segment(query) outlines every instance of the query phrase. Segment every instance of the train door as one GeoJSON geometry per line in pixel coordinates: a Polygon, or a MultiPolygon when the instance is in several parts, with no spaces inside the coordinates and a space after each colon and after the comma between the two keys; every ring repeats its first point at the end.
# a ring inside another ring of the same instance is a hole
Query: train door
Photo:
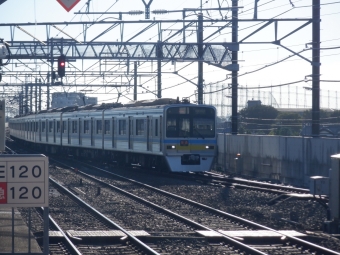
{"type": "Polygon", "coordinates": [[[163,143],[162,145],[163,132],[162,127],[163,129],[163,118],[164,117],[160,116],[159,121],[159,139],[160,147],[160,151],[162,151],[162,147],[163,143]]]}
{"type": "Polygon", "coordinates": [[[53,123],[53,128],[52,126],[53,132],[53,142],[56,143],[56,121],[54,118],[53,123]]]}
{"type": "Polygon", "coordinates": [[[34,126],[33,127],[34,122],[32,121],[30,123],[31,127],[30,131],[31,129],[30,134],[30,139],[32,142],[33,138],[34,126]]]}
{"type": "Polygon", "coordinates": [[[48,137],[49,125],[48,127],[49,122],[46,118],[45,123],[45,141],[48,142],[48,137]]]}
{"type": "Polygon", "coordinates": [[[133,129],[133,119],[130,115],[129,119],[128,134],[128,149],[133,149],[132,141],[133,129]]]}
{"type": "Polygon", "coordinates": [[[94,120],[95,119],[91,118],[90,127],[91,141],[91,146],[92,146],[96,145],[94,143],[94,130],[95,132],[94,128],[95,130],[94,125],[94,120]]]}
{"type": "Polygon", "coordinates": [[[26,124],[26,137],[25,137],[27,141],[29,138],[29,122],[24,123],[26,124]]]}
{"type": "Polygon", "coordinates": [[[27,134],[26,137],[28,141],[30,138],[30,126],[31,122],[29,120],[27,123],[27,134]]]}
{"type": "Polygon", "coordinates": [[[28,140],[31,140],[31,135],[32,131],[31,133],[32,130],[31,125],[32,121],[29,121],[28,124],[28,140]]]}
{"type": "Polygon", "coordinates": [[[153,130],[150,130],[151,126],[152,126],[151,121],[152,120],[150,116],[147,116],[147,124],[146,122],[147,126],[146,128],[147,132],[146,131],[147,139],[147,151],[150,151],[151,149],[151,145],[152,133],[151,131],[153,130]]]}
{"type": "Polygon", "coordinates": [[[63,115],[61,115],[60,122],[60,145],[63,145],[64,134],[65,126],[65,120],[63,120],[63,115]]]}
{"type": "Polygon", "coordinates": [[[39,140],[41,143],[41,141],[42,133],[41,135],[42,131],[42,122],[40,119],[38,125],[39,140]]]}
{"type": "Polygon", "coordinates": [[[41,141],[41,127],[42,125],[41,120],[39,120],[38,125],[39,141],[40,143],[41,141]]]}
{"type": "Polygon", "coordinates": [[[38,140],[38,133],[37,135],[38,129],[38,121],[34,120],[33,125],[33,135],[32,140],[35,142],[39,141],[38,140]]]}
{"type": "Polygon", "coordinates": [[[72,120],[68,119],[67,124],[67,132],[68,144],[71,144],[71,121],[72,120]]]}
{"type": "Polygon", "coordinates": [[[111,133],[112,137],[111,135],[112,139],[112,148],[115,148],[115,119],[116,118],[112,117],[111,133]]]}
{"type": "Polygon", "coordinates": [[[29,138],[29,122],[24,123],[27,125],[25,125],[26,127],[25,128],[26,132],[24,133],[26,133],[25,137],[27,141],[29,138]]]}
{"type": "Polygon", "coordinates": [[[81,133],[83,128],[82,127],[82,122],[81,118],[79,118],[79,122],[78,133],[79,145],[82,145],[82,137],[81,133]]]}
{"type": "Polygon", "coordinates": [[[30,140],[30,126],[31,122],[29,120],[27,123],[27,131],[28,129],[27,134],[27,140],[30,140]]]}

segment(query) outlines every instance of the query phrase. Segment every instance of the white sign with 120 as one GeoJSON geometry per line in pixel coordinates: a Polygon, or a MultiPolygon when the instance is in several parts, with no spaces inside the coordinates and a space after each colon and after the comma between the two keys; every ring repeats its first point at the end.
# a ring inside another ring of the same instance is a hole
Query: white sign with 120
{"type": "Polygon", "coordinates": [[[49,167],[47,157],[43,155],[0,155],[0,207],[48,207],[48,194],[49,190],[48,179],[49,175],[48,171],[49,167]]]}

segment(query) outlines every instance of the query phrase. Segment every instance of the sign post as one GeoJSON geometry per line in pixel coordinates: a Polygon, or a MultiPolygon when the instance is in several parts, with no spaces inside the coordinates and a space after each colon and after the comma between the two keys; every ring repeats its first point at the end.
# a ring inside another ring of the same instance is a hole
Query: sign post
{"type": "Polygon", "coordinates": [[[48,181],[48,169],[49,169],[47,156],[42,155],[0,155],[0,207],[48,207],[48,195],[49,190],[48,181]]]}
{"type": "Polygon", "coordinates": [[[68,12],[79,2],[81,1],[79,0],[57,0],[57,3],[58,1],[67,12],[68,12]]]}

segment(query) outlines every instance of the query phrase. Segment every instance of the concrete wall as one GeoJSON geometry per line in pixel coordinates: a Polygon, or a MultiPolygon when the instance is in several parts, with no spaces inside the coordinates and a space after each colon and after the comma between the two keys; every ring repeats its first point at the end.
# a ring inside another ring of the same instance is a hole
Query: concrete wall
{"type": "Polygon", "coordinates": [[[218,139],[218,154],[217,165],[228,173],[234,173],[238,175],[250,176],[257,178],[269,178],[296,185],[303,187],[309,187],[309,177],[318,175],[323,176],[328,176],[328,171],[331,167],[331,155],[340,154],[340,139],[328,138],[294,137],[272,136],[219,134],[218,139]],[[242,155],[237,161],[236,158],[237,153],[242,155]]]}

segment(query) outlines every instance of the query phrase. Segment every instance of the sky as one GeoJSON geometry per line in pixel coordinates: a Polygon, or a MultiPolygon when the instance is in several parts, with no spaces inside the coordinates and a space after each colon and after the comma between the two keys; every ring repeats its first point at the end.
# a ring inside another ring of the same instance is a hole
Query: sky
{"type": "MultiPolygon", "coordinates": [[[[297,82],[312,74],[312,67],[309,62],[297,56],[289,57],[293,54],[284,48],[271,43],[275,37],[275,25],[271,24],[248,39],[249,44],[241,44],[238,56],[240,68],[238,82],[241,88],[255,88],[273,86],[272,88],[262,88],[261,92],[275,94],[275,100],[281,107],[286,106],[288,102],[299,104],[301,100],[309,101],[310,93],[303,88],[311,87],[311,82],[297,82]],[[283,86],[279,88],[274,86],[286,83],[295,83],[291,86],[283,86]],[[294,92],[304,95],[304,99],[294,96],[294,92]]],[[[32,23],[24,27],[30,34],[43,41],[47,40],[46,27],[34,24],[41,22],[59,22],[113,20],[118,18],[118,14],[75,14],[75,12],[85,12],[88,0],[81,0],[69,13],[55,0],[8,0],[0,6],[0,23],[32,23]]],[[[320,87],[323,94],[332,97],[340,84],[340,30],[338,26],[340,22],[340,1],[332,0],[321,0],[321,80],[320,87]]],[[[197,80],[197,62],[185,67],[188,63],[168,63],[161,69],[165,72],[162,76],[162,97],[189,97],[194,102],[197,80]],[[188,81],[174,74],[177,69],[188,81]]],[[[281,18],[300,19],[308,19],[312,17],[312,0],[260,0],[258,4],[257,19],[281,18]]],[[[152,0],[149,10],[177,10],[181,11],[185,8],[206,8],[227,7],[231,6],[231,0],[174,0],[170,1],[158,0],[152,0]]],[[[89,12],[126,12],[140,10],[144,12],[145,8],[142,0],[91,0],[89,12]]],[[[310,60],[313,52],[307,49],[312,39],[312,25],[310,24],[280,42],[283,46],[295,52],[301,52],[302,56],[310,60]]],[[[204,64],[204,92],[212,92],[227,87],[231,82],[230,78],[231,72],[211,65],[204,64]]],[[[243,19],[254,19],[254,0],[239,0],[239,41],[264,24],[258,21],[252,21],[242,22],[243,19]]],[[[155,98],[157,79],[139,78],[138,99],[148,99],[155,98]]],[[[101,80],[90,81],[85,78],[81,80],[75,80],[71,77],[67,77],[64,88],[54,88],[51,92],[67,91],[72,92],[79,90],[74,84],[100,84],[101,80]]],[[[48,70],[46,64],[31,60],[25,65],[21,65],[13,60],[6,68],[26,72],[31,68],[39,70],[48,70]]],[[[117,101],[117,91],[92,88],[92,92],[87,92],[87,96],[97,96],[100,102],[117,101]]],[[[302,25],[304,21],[279,21],[277,27],[278,38],[289,33],[302,25]]],[[[219,102],[231,96],[229,88],[224,90],[205,95],[205,103],[219,102]]],[[[154,42],[158,40],[158,29],[156,26],[135,38],[135,42],[154,42]]],[[[84,41],[83,26],[57,26],[77,40],[84,41]]],[[[217,11],[203,11],[204,19],[226,19],[231,18],[231,10],[217,11]]],[[[148,25],[140,23],[124,26],[124,40],[129,39],[148,25]]],[[[231,29],[228,28],[206,40],[206,42],[231,42],[231,29]]],[[[162,23],[163,39],[181,27],[181,22],[171,24],[167,23],[162,23]]],[[[173,20],[182,18],[182,13],[175,12],[170,14],[158,15],[151,14],[151,20],[173,20]]],[[[115,41],[120,40],[119,28],[115,28],[97,40],[100,41],[115,41]]],[[[90,40],[107,28],[101,25],[93,25],[87,29],[87,40],[90,40]]],[[[139,71],[154,73],[157,68],[156,63],[145,62],[138,67],[139,71]]],[[[33,40],[30,36],[15,28],[14,35],[14,41],[33,40]]],[[[225,23],[208,23],[204,30],[204,38],[216,31],[217,26],[225,23]]],[[[0,37],[7,41],[11,41],[11,35],[9,27],[0,27],[0,37]]],[[[0,84],[9,83],[20,83],[15,77],[9,77],[3,67],[3,78],[0,84]]],[[[121,89],[124,96],[118,100],[125,102],[133,99],[133,90],[128,91],[121,89]]],[[[196,42],[196,34],[193,28],[187,32],[186,42],[196,42]]],[[[123,20],[145,20],[144,15],[123,15],[123,20]]],[[[244,91],[239,95],[256,99],[260,99],[260,92],[250,92],[246,95],[244,91]]],[[[54,28],[50,28],[50,37],[66,37],[54,28]]],[[[74,65],[92,66],[94,62],[86,61],[82,63],[78,62],[74,65]]],[[[187,19],[197,19],[197,13],[191,12],[187,19]]],[[[173,42],[182,41],[182,35],[174,38],[173,42]]],[[[340,108],[340,102],[332,103],[332,107],[340,108]]],[[[88,70],[99,70],[99,66],[95,65],[88,70]]],[[[321,102],[327,106],[327,96],[321,102]]],[[[104,84],[109,84],[115,81],[106,80],[104,84]]]]}

